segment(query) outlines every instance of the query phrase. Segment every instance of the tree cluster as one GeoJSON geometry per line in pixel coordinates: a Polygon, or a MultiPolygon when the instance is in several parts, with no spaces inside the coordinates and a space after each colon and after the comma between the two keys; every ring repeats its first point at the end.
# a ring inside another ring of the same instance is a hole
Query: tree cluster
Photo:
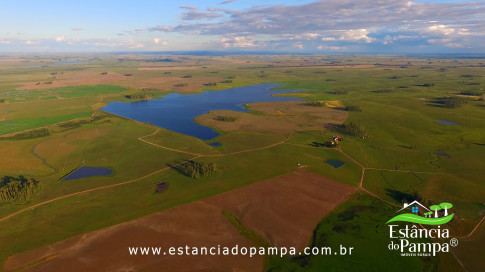
{"type": "Polygon", "coordinates": [[[466,91],[461,91],[460,93],[461,95],[474,96],[480,96],[484,93],[483,92],[477,91],[468,90],[466,91]]]}
{"type": "Polygon", "coordinates": [[[367,135],[366,129],[360,126],[360,125],[353,122],[351,122],[349,123],[344,125],[344,130],[345,128],[346,133],[352,136],[362,137],[366,137],[367,135]]]}
{"type": "Polygon", "coordinates": [[[444,107],[452,109],[459,108],[465,104],[467,103],[467,101],[466,99],[462,97],[458,97],[454,96],[455,97],[446,97],[444,101],[444,107]]]}
{"type": "Polygon", "coordinates": [[[381,90],[372,91],[375,93],[392,93],[392,90],[390,89],[379,89],[381,90]]]}
{"type": "Polygon", "coordinates": [[[325,101],[311,101],[310,105],[314,107],[324,107],[325,105],[325,101]]]}
{"type": "Polygon", "coordinates": [[[350,106],[346,106],[345,109],[347,111],[351,111],[360,112],[363,110],[359,107],[361,106],[355,105],[348,105],[350,106]]]}
{"type": "Polygon", "coordinates": [[[218,116],[217,115],[216,120],[226,122],[234,122],[238,120],[238,116],[231,116],[227,115],[225,116],[218,116]]]}
{"type": "Polygon", "coordinates": [[[35,192],[40,185],[39,181],[32,178],[28,179],[21,175],[17,177],[9,176],[5,176],[0,179],[0,203],[5,202],[20,201],[24,201],[31,197],[35,192]]]}
{"type": "Polygon", "coordinates": [[[198,162],[190,160],[190,161],[183,162],[180,166],[183,172],[183,174],[187,176],[195,179],[199,179],[202,177],[206,177],[216,172],[216,164],[212,162],[198,162]]]}
{"type": "Polygon", "coordinates": [[[337,90],[333,92],[332,93],[332,94],[337,95],[343,95],[348,94],[348,91],[342,90],[337,90]]]}
{"type": "Polygon", "coordinates": [[[125,95],[125,98],[130,99],[140,99],[147,100],[148,98],[149,97],[145,94],[143,93],[139,93],[137,94],[125,95]]]}

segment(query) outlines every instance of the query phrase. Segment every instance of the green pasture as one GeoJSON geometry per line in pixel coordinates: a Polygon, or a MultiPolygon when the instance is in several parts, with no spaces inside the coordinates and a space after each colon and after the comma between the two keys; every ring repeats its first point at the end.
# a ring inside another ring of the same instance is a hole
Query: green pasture
{"type": "MultiPolygon", "coordinates": [[[[4,262],[11,255],[182,204],[194,201],[293,171],[303,164],[309,170],[356,187],[361,177],[361,167],[335,149],[315,147],[315,143],[330,140],[333,135],[340,135],[345,140],[340,143],[341,150],[368,168],[363,183],[365,188],[389,201],[400,204],[388,189],[401,192],[417,192],[429,201],[453,202],[462,222],[453,226],[463,233],[469,231],[484,213],[483,155],[485,151],[485,103],[472,96],[462,108],[445,109],[438,99],[468,91],[481,90],[485,84],[482,68],[475,67],[481,60],[426,59],[396,56],[278,56],[264,61],[257,56],[233,57],[239,63],[232,63],[224,58],[189,57],[181,62],[166,64],[174,66],[203,66],[207,68],[166,71],[146,71],[136,70],[144,62],[134,58],[108,55],[82,64],[50,67],[55,60],[45,60],[47,67],[29,68],[4,66],[6,74],[0,78],[0,109],[0,135],[46,126],[55,133],[47,137],[15,141],[0,141],[1,159],[0,174],[33,176],[43,183],[42,190],[25,203],[0,204],[0,218],[35,204],[80,191],[137,179],[164,168],[161,172],[128,184],[65,198],[25,212],[0,223],[0,245],[0,261],[4,262]],[[302,91],[290,95],[312,100],[339,100],[345,105],[358,105],[363,111],[350,113],[347,122],[353,122],[366,129],[367,136],[363,139],[346,134],[342,126],[323,127],[319,130],[293,133],[286,143],[264,148],[285,140],[288,135],[243,132],[223,132],[213,140],[222,143],[221,147],[210,147],[208,142],[162,129],[157,134],[142,138],[165,149],[142,142],[138,138],[152,134],[157,127],[111,116],[70,129],[59,127],[59,122],[90,116],[102,95],[105,103],[116,101],[130,101],[123,95],[139,93],[139,89],[112,85],[74,86],[44,90],[22,91],[14,89],[30,82],[51,80],[50,72],[74,71],[129,73],[133,75],[125,81],[143,86],[145,80],[164,78],[176,82],[188,73],[193,80],[217,81],[217,85],[190,91],[215,90],[264,83],[279,83],[282,89],[298,89],[302,91]],[[179,173],[169,166],[195,156],[170,149],[204,155],[196,160],[215,162],[218,172],[210,177],[194,180],[179,173]],[[81,165],[111,167],[114,175],[59,182],[59,178],[81,165]],[[169,182],[169,189],[161,194],[153,193],[158,182],[169,182]],[[346,162],[342,167],[336,169],[324,162],[330,158],[346,162]],[[346,64],[376,65],[371,68],[345,68],[346,64]],[[457,125],[444,125],[435,120],[452,121],[457,125]],[[232,83],[219,83],[230,78],[232,83]]],[[[322,268],[333,267],[340,271],[372,266],[378,269],[434,270],[453,271],[457,267],[456,260],[446,255],[434,259],[402,258],[389,254],[385,241],[387,230],[383,224],[395,209],[375,199],[359,194],[324,218],[316,228],[313,243],[333,245],[343,244],[369,250],[357,252],[351,259],[345,256],[319,257],[272,260],[271,271],[296,271],[304,269],[318,271],[322,268]],[[351,216],[353,220],[341,220],[351,216]],[[387,256],[385,260],[375,256],[387,256]]],[[[471,240],[462,252],[471,252],[481,246],[471,240]]],[[[483,237],[483,226],[476,235],[483,237]]],[[[470,260],[471,268],[479,266],[470,260]]]]}
{"type": "Polygon", "coordinates": [[[328,215],[317,225],[313,237],[308,246],[313,247],[331,247],[334,252],[339,250],[341,245],[347,247],[355,247],[351,256],[331,255],[301,256],[277,258],[272,258],[269,271],[368,271],[369,267],[376,271],[386,271],[390,269],[394,271],[434,271],[439,265],[442,271],[461,271],[459,264],[444,253],[435,257],[400,257],[399,252],[389,251],[388,246],[391,241],[388,226],[384,223],[395,214],[395,208],[366,195],[359,193],[340,206],[328,215]],[[446,259],[447,267],[441,267],[442,259],[446,259]]]}

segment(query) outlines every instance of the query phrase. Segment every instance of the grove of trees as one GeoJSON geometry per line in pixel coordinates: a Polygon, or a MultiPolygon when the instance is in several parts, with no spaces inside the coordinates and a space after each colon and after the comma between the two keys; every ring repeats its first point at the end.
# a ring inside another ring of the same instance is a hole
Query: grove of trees
{"type": "Polygon", "coordinates": [[[5,176],[0,179],[0,203],[5,202],[20,201],[24,201],[31,197],[35,192],[40,185],[39,181],[32,178],[28,179],[21,175],[17,177],[9,176],[5,176]]]}
{"type": "Polygon", "coordinates": [[[180,164],[180,167],[184,175],[195,179],[199,179],[202,177],[206,177],[216,172],[216,164],[212,162],[200,162],[189,160],[191,161],[186,161],[180,164]]]}
{"type": "Polygon", "coordinates": [[[367,133],[365,129],[358,124],[357,124],[353,122],[349,122],[349,123],[344,125],[345,132],[350,135],[353,136],[362,137],[366,137],[367,135],[367,133]]]}
{"type": "Polygon", "coordinates": [[[462,106],[467,103],[467,99],[466,99],[462,97],[458,97],[454,96],[455,97],[446,97],[444,101],[444,107],[452,109],[458,108],[462,106]]]}

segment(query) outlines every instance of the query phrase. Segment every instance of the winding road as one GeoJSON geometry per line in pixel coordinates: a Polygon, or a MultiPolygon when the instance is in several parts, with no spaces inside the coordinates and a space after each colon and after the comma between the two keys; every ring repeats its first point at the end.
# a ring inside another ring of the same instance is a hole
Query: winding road
{"type": "MultiPolygon", "coordinates": [[[[112,188],[136,182],[170,169],[170,167],[165,167],[138,178],[114,184],[93,188],[69,194],[48,200],[28,207],[20,210],[2,218],[0,218],[0,222],[6,221],[8,219],[25,212],[45,205],[56,201],[83,194],[96,191],[112,188]]],[[[155,131],[147,135],[139,137],[138,140],[147,144],[163,149],[171,151],[194,156],[188,160],[196,159],[202,157],[220,157],[237,154],[267,149],[283,144],[287,144],[287,142],[293,135],[293,133],[288,136],[285,140],[263,147],[222,154],[215,154],[211,155],[194,153],[167,147],[150,142],[144,139],[145,138],[155,135],[161,130],[158,127],[155,131]]],[[[415,171],[390,169],[370,168],[367,167],[343,151],[340,146],[337,149],[339,152],[359,166],[362,170],[361,177],[358,185],[358,189],[381,201],[393,206],[400,207],[400,206],[388,201],[374,193],[373,193],[364,187],[364,179],[367,170],[394,171],[395,172],[420,173],[433,174],[447,174],[445,173],[423,172],[415,171]]],[[[485,221],[485,215],[472,230],[468,235],[462,236],[456,238],[470,239],[473,235],[485,221]]],[[[38,157],[44,161],[47,166],[45,159],[38,157]]],[[[298,144],[290,144],[294,146],[298,144]]],[[[56,168],[49,166],[54,169],[56,168]]]]}

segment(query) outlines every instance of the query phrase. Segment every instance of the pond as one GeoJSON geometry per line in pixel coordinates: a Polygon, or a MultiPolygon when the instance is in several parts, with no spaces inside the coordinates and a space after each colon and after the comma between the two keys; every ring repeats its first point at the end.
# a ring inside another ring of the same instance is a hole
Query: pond
{"type": "Polygon", "coordinates": [[[329,159],[325,161],[325,162],[335,168],[338,168],[344,165],[346,163],[344,162],[339,160],[333,159],[329,159]]]}
{"type": "Polygon", "coordinates": [[[218,147],[222,146],[222,144],[218,142],[211,142],[213,143],[209,143],[209,145],[214,147],[218,147]]]}
{"type": "Polygon", "coordinates": [[[438,122],[442,124],[449,125],[456,125],[457,123],[449,121],[441,120],[435,120],[438,122]]]}
{"type": "Polygon", "coordinates": [[[444,152],[440,151],[436,152],[435,154],[442,157],[448,157],[449,159],[450,155],[444,152]]]}
{"type": "Polygon", "coordinates": [[[279,87],[279,85],[270,83],[228,89],[220,91],[206,91],[202,93],[189,95],[183,95],[176,93],[169,94],[162,99],[154,99],[150,100],[125,103],[121,102],[113,102],[102,108],[103,111],[145,123],[149,123],[160,127],[184,134],[196,137],[203,140],[209,140],[219,135],[219,133],[210,128],[198,124],[194,122],[194,118],[198,116],[214,110],[229,110],[247,112],[248,110],[243,106],[248,103],[263,102],[298,101],[303,99],[291,97],[273,96],[277,94],[301,91],[302,90],[272,90],[272,88],[279,87]]]}
{"type": "Polygon", "coordinates": [[[82,166],[71,173],[62,179],[64,181],[83,178],[91,177],[96,176],[104,176],[109,175],[113,173],[113,170],[107,168],[101,167],[92,167],[82,166]]]}

